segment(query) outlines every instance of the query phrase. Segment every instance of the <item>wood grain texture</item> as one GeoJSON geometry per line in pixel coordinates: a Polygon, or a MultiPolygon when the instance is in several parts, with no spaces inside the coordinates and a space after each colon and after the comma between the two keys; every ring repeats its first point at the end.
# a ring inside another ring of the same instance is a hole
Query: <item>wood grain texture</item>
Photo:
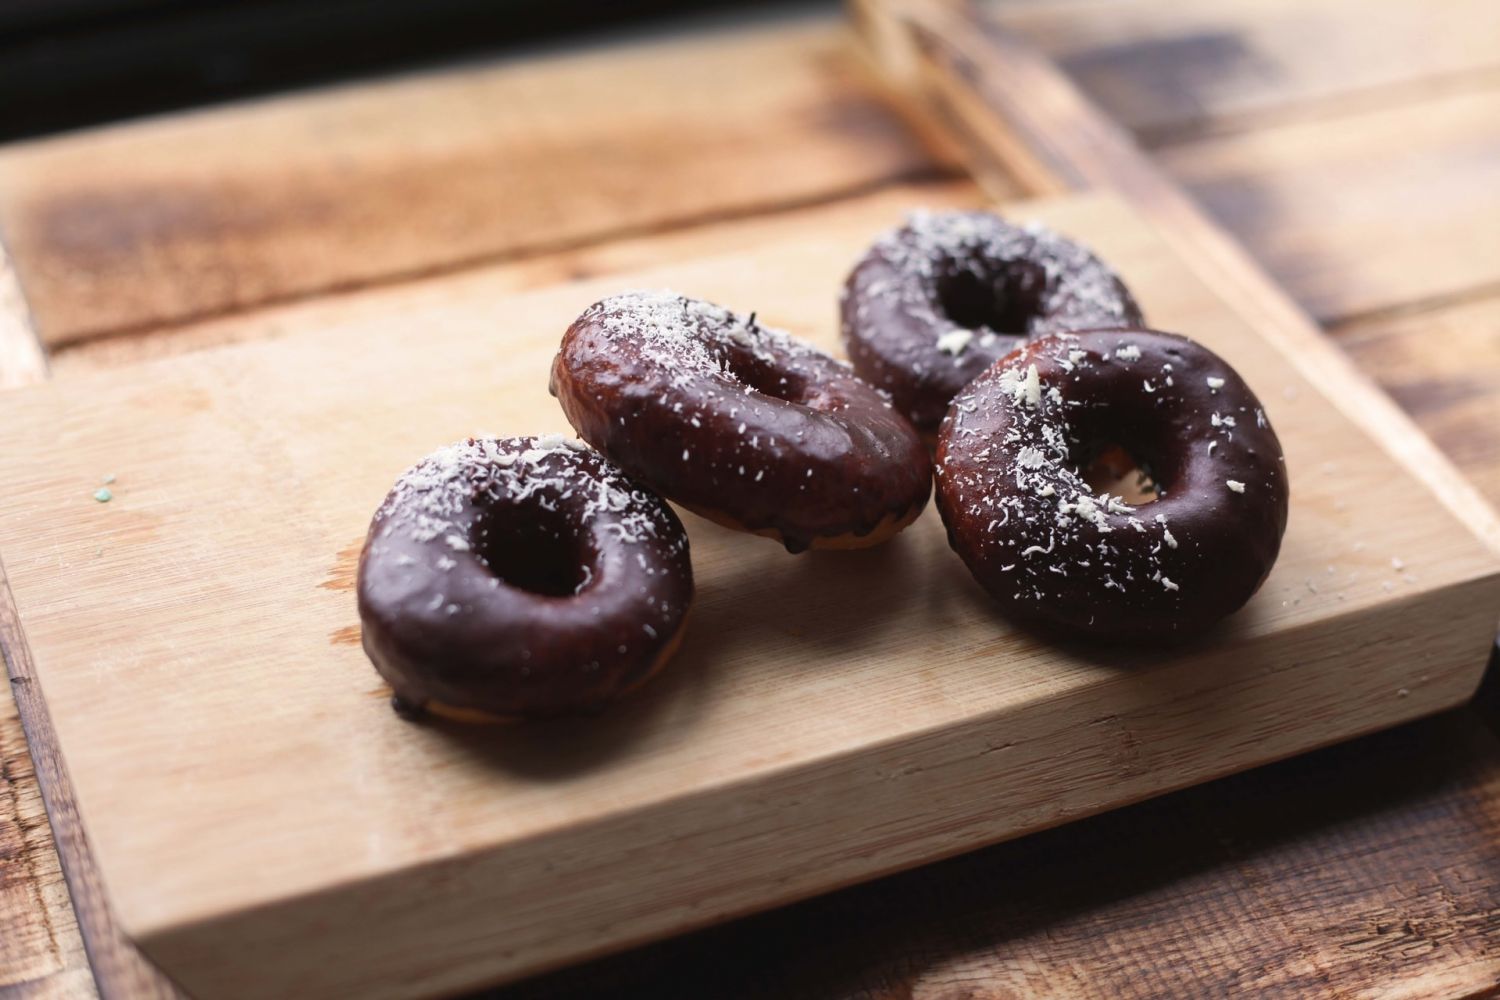
{"type": "Polygon", "coordinates": [[[62,346],[52,357],[55,370],[64,377],[111,369],[212,347],[290,337],[317,337],[353,325],[388,322],[399,315],[420,319],[427,311],[447,305],[462,310],[480,309],[509,293],[554,284],[598,278],[670,263],[771,245],[803,233],[828,228],[843,229],[863,218],[899,219],[914,207],[973,207],[985,199],[969,180],[949,180],[924,183],[897,183],[828,204],[799,206],[746,218],[599,243],[410,282],[400,282],[249,311],[130,336],[95,339],[62,346]]]}
{"type": "Polygon", "coordinates": [[[1310,312],[1325,320],[1336,320],[1500,286],[1500,199],[1494,195],[1500,152],[1500,87],[1440,97],[1414,104],[1341,116],[1335,120],[1270,126],[1247,133],[1176,144],[1156,151],[1162,163],[1310,312]]]}
{"type": "Polygon", "coordinates": [[[0,997],[5,990],[40,989],[38,984],[67,972],[88,967],[65,887],[18,714],[8,685],[0,697],[0,997]]]}
{"type": "MultiPolygon", "coordinates": [[[[89,995],[96,984],[103,1000],[175,1000],[178,994],[123,936],[106,899],[84,826],[78,814],[72,783],[62,757],[48,707],[43,700],[25,632],[4,565],[0,563],[0,647],[29,750],[66,883],[65,898],[71,901],[87,959],[90,982],[85,986],[66,922],[60,935],[47,912],[30,914],[51,932],[51,949],[59,961],[46,977],[16,984],[23,995],[89,995]]],[[[21,941],[19,949],[28,961],[35,961],[35,951],[21,941]]],[[[58,902],[55,898],[36,901],[44,906],[58,902]]]]}
{"type": "Polygon", "coordinates": [[[1463,712],[1395,730],[727,926],[521,984],[493,995],[493,1000],[553,1000],[626,997],[815,1000],[1154,1000],[1165,997],[1254,997],[1264,1000],[1490,999],[1500,978],[1500,882],[1500,744],[1469,714],[1463,712]]]}
{"type": "Polygon", "coordinates": [[[16,145],[0,150],[0,224],[13,248],[42,338],[52,345],[184,321],[274,302],[672,226],[831,199],[909,176],[930,176],[944,167],[860,82],[838,23],[817,17],[806,22],[601,47],[558,56],[420,74],[16,145]]]}
{"type": "Polygon", "coordinates": [[[1153,144],[1205,132],[1240,131],[1295,119],[1324,119],[1352,111],[1399,106],[1458,91],[1485,89],[1500,81],[1500,8],[1488,0],[1228,0],[1208,4],[1185,4],[1169,0],[1063,0],[1053,3],[1012,3],[998,0],[988,7],[991,17],[1053,58],[1111,117],[1153,144]]]}
{"type": "MultiPolygon", "coordinates": [[[[79,997],[93,993],[93,980],[46,814],[13,689],[27,680],[7,669],[5,689],[0,695],[0,996],[79,997]]],[[[29,311],[19,289],[5,246],[0,242],[0,391],[43,380],[48,374],[44,353],[33,331],[29,311]]],[[[0,582],[0,658],[5,658],[5,636],[19,628],[8,590],[0,582]]]]}
{"type": "Polygon", "coordinates": [[[1500,505],[1500,297],[1491,297],[1433,309],[1416,309],[1406,314],[1347,326],[1338,330],[1340,344],[1416,421],[1491,500],[1500,505]]]}
{"type": "MultiPolygon", "coordinates": [[[[505,742],[397,721],[351,636],[351,565],[369,512],[396,471],[433,445],[486,425],[504,432],[562,429],[541,379],[560,329],[583,304],[624,280],[614,276],[487,303],[441,302],[424,313],[190,358],[13,395],[3,405],[18,425],[54,425],[67,448],[42,464],[25,441],[5,440],[0,475],[16,502],[0,506],[0,540],[87,824],[120,920],[151,954],[195,991],[406,994],[442,991],[611,949],[967,849],[1439,709],[1471,694],[1494,629],[1500,562],[1461,522],[1408,481],[1408,474],[1300,372],[1202,283],[1138,217],[1112,201],[1077,199],[1014,209],[1083,236],[1119,265],[1153,316],[1193,331],[1266,391],[1269,416],[1283,429],[1297,502],[1279,568],[1253,604],[1212,641],[1168,659],[1134,658],[1131,671],[1009,632],[975,591],[929,515],[893,545],[854,557],[792,561],[770,545],[692,522],[701,593],[695,625],[675,670],[628,711],[561,731],[567,753],[542,732],[505,742]],[[110,505],[88,496],[106,464],[118,477],[110,505]],[[503,369],[491,335],[497,315],[507,320],[503,369]],[[746,626],[749,607],[778,627],[746,626]],[[1411,507],[1393,519],[1390,494],[1411,507]]],[[[631,275],[625,284],[672,285],[747,307],[826,344],[834,339],[828,292],[868,238],[891,221],[882,214],[787,242],[631,275]]]]}

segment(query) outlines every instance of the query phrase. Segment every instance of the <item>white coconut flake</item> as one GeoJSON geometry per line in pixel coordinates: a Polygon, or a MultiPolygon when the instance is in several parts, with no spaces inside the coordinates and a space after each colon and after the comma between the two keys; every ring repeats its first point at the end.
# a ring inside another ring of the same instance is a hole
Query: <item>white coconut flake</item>
{"type": "Polygon", "coordinates": [[[939,336],[937,340],[937,348],[944,353],[957,357],[965,350],[974,337],[973,330],[955,329],[939,336]]]}
{"type": "Polygon", "coordinates": [[[1038,369],[1033,362],[1028,368],[1023,386],[1024,393],[1023,400],[1029,407],[1035,407],[1039,405],[1041,398],[1041,389],[1038,369]]]}
{"type": "Polygon", "coordinates": [[[1233,492],[1241,494],[1245,493],[1246,488],[1244,483],[1234,480],[1226,480],[1226,486],[1233,492]]]}
{"type": "Polygon", "coordinates": [[[1044,466],[1047,462],[1046,454],[1039,448],[1028,445],[1021,449],[1016,458],[1017,465],[1026,469],[1038,469],[1044,466]]]}

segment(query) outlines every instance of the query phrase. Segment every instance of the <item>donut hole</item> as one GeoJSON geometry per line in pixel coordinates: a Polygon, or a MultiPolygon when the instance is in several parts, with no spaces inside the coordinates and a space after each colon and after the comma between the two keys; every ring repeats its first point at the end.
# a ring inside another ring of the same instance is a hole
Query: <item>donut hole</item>
{"type": "Polygon", "coordinates": [[[488,511],[477,527],[475,553],[493,575],[509,586],[544,596],[563,597],[575,595],[592,577],[591,554],[573,529],[559,513],[542,509],[510,509],[488,511]]]}
{"type": "Polygon", "coordinates": [[[1135,506],[1159,500],[1161,489],[1148,463],[1140,460],[1128,449],[1121,445],[1111,443],[1096,448],[1081,469],[1081,475],[1095,493],[1107,493],[1121,498],[1123,502],[1135,506]]]}
{"type": "Polygon", "coordinates": [[[987,276],[972,270],[962,269],[942,276],[935,285],[940,310],[957,326],[969,330],[988,329],[997,333],[1026,334],[1040,313],[1039,291],[1042,283],[1022,269],[1009,270],[998,276],[987,276]]]}
{"type": "Polygon", "coordinates": [[[741,384],[762,394],[791,403],[802,403],[805,396],[805,382],[800,378],[763,361],[747,350],[731,351],[726,359],[729,370],[741,384]]]}

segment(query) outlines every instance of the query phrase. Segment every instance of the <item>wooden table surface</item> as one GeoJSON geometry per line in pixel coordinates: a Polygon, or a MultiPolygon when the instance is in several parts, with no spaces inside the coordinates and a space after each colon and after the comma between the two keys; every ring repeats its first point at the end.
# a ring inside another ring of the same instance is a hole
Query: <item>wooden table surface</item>
{"type": "MultiPolygon", "coordinates": [[[[894,116],[830,13],[345,86],[0,148],[0,383],[61,377],[246,338],[313,336],[332,321],[418,308],[421,303],[626,268],[651,255],[719,251],[879,199],[893,206],[980,196],[945,136],[894,116]],[[686,154],[622,163],[644,134],[686,154]],[[604,115],[592,97],[604,86],[618,97],[604,115]]],[[[852,890],[511,988],[512,996],[653,995],[940,997],[1221,995],[1475,997],[1500,995],[1500,697],[1484,693],[1475,707],[852,890]]],[[[1500,53],[1500,8],[1483,1],[1234,0],[1199,9],[1166,0],[1012,0],[990,13],[1050,53],[1274,273],[1496,504],[1500,499],[1500,53]]],[[[12,702],[0,699],[0,994],[76,997],[93,986],[12,702]]]]}

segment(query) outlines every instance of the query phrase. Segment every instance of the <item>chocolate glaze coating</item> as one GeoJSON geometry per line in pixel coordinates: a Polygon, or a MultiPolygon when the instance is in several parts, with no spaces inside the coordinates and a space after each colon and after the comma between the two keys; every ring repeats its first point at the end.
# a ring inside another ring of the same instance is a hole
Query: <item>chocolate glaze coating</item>
{"type": "Polygon", "coordinates": [[[636,478],[676,502],[731,526],[779,538],[791,552],[822,544],[857,545],[880,540],[923,508],[930,493],[931,463],[921,439],[890,403],[844,364],[791,337],[715,305],[666,292],[630,292],[591,305],[568,329],[553,367],[551,389],[579,434],[636,478]]]}
{"type": "Polygon", "coordinates": [[[1199,631],[1242,606],[1263,582],[1277,557],[1288,514],[1288,483],[1281,448],[1257,397],[1228,364],[1201,345],[1171,333],[1115,330],[1055,336],[1034,341],[1005,358],[976,379],[956,399],[938,434],[937,501],[950,541],[978,581],[1010,614],[1027,621],[1099,636],[1132,639],[1165,638],[1199,631]],[[1123,446],[1151,474],[1159,489],[1158,500],[1136,506],[1091,490],[1079,471],[1110,445],[1123,446]]]}
{"type": "Polygon", "coordinates": [[[924,433],[934,432],[960,390],[997,360],[1031,338],[1074,329],[1140,326],[1143,316],[1121,279],[1088,249],[1041,226],[1011,224],[988,212],[914,212],[905,225],[882,236],[872,245],[847,278],[841,300],[842,334],[856,373],[891,394],[898,408],[924,433]]]}
{"type": "Polygon", "coordinates": [[[580,442],[551,438],[470,439],[437,451],[401,476],[374,516],[359,564],[357,594],[365,651],[394,691],[398,710],[433,703],[499,717],[536,717],[594,710],[646,679],[673,648],[694,592],[687,536],[674,512],[580,442]]]}

